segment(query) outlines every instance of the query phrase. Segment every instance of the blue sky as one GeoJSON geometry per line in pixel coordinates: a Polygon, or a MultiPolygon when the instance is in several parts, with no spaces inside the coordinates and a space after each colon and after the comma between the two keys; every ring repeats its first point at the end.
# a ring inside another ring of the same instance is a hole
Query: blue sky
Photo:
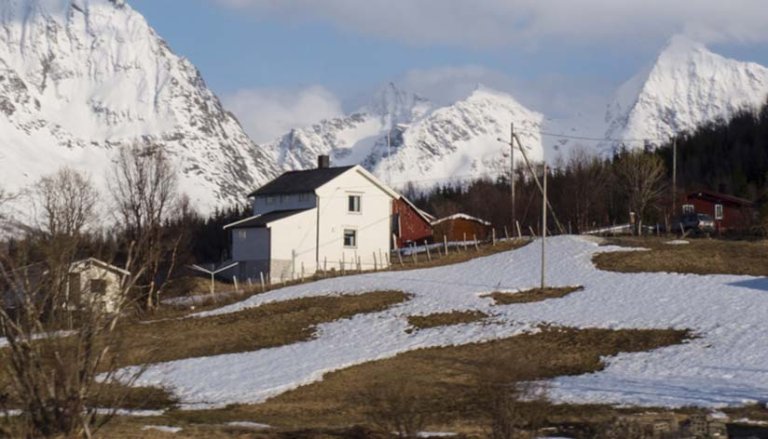
{"type": "Polygon", "coordinates": [[[305,124],[350,110],[364,103],[375,89],[391,80],[441,103],[459,98],[472,84],[481,82],[510,93],[530,108],[557,116],[579,106],[597,112],[616,87],[650,62],[669,37],[683,31],[707,42],[713,50],[725,55],[768,65],[768,31],[762,29],[768,17],[761,0],[736,0],[725,6],[721,0],[625,0],[608,2],[596,0],[366,0],[129,0],[176,52],[190,59],[202,72],[208,84],[241,119],[257,141],[264,141],[292,124],[305,124]],[[273,120],[258,127],[248,127],[248,119],[263,121],[272,115],[273,120]]]}

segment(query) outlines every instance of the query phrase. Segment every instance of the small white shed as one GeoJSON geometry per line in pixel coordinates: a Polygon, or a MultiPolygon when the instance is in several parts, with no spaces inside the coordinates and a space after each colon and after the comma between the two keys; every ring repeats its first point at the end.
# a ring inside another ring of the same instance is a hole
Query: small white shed
{"type": "Polygon", "coordinates": [[[100,302],[106,312],[113,312],[118,311],[118,305],[122,299],[122,285],[126,277],[130,275],[128,271],[94,258],[88,258],[71,264],[68,275],[67,290],[68,307],[77,308],[84,303],[100,302]]]}

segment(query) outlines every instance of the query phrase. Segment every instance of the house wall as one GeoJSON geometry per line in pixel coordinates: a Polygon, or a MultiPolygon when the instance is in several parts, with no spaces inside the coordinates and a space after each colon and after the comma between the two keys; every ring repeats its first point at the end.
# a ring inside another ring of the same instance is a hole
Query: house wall
{"type": "Polygon", "coordinates": [[[380,267],[382,256],[388,266],[391,234],[392,197],[370,181],[363,173],[353,168],[318,189],[319,201],[319,263],[321,269],[326,259],[328,269],[340,269],[340,265],[343,260],[346,269],[354,268],[354,261],[359,257],[363,269],[374,269],[374,261],[380,267]],[[357,230],[357,247],[345,249],[343,237],[345,229],[357,230]],[[361,195],[361,213],[348,212],[348,198],[350,194],[361,195]]]}
{"type": "Polygon", "coordinates": [[[310,209],[269,224],[270,239],[271,239],[269,264],[270,278],[274,282],[296,278],[301,275],[302,263],[304,268],[304,275],[308,276],[316,272],[316,244],[317,232],[316,225],[317,209],[310,209]]]}
{"type": "Polygon", "coordinates": [[[258,228],[235,228],[231,229],[232,255],[232,259],[236,261],[244,261],[267,260],[270,256],[270,232],[266,227],[258,228]]]}
{"type": "MultiPolygon", "coordinates": [[[[405,247],[410,242],[415,242],[421,245],[424,240],[433,241],[433,231],[431,225],[426,221],[407,203],[401,199],[393,200],[393,213],[399,217],[399,232],[397,240],[397,248],[405,247]]],[[[397,224],[393,224],[393,227],[397,224]]]]}
{"type": "Polygon", "coordinates": [[[742,230],[747,229],[751,226],[755,210],[750,207],[737,205],[732,203],[720,203],[715,201],[703,199],[696,197],[689,197],[685,203],[692,204],[696,213],[708,214],[715,218],[715,204],[723,204],[723,220],[716,222],[718,231],[735,230],[742,230]]]}
{"type": "Polygon", "coordinates": [[[275,211],[286,210],[306,209],[316,207],[316,197],[314,193],[311,192],[303,194],[280,195],[272,196],[258,196],[253,198],[252,205],[254,215],[258,215],[275,211]]]}
{"type": "MultiPolygon", "coordinates": [[[[120,284],[123,275],[99,266],[95,264],[89,264],[72,270],[73,273],[80,273],[80,279],[81,303],[88,303],[92,301],[97,301],[101,302],[107,312],[116,312],[120,298],[121,291],[120,284]],[[106,281],[106,294],[96,294],[91,291],[91,280],[102,280],[106,281]]],[[[68,284],[67,295],[72,287],[68,284]]],[[[78,304],[69,304],[73,306],[78,304]]]]}
{"type": "Polygon", "coordinates": [[[472,240],[475,235],[479,241],[489,239],[491,227],[477,222],[461,218],[449,219],[433,225],[434,235],[434,239],[439,242],[443,240],[445,235],[448,241],[462,241],[466,236],[466,240],[472,240]]]}

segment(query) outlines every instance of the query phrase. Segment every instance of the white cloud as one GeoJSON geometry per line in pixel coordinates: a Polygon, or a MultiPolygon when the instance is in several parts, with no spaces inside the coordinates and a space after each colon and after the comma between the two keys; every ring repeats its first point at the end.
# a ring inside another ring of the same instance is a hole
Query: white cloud
{"type": "Polygon", "coordinates": [[[684,31],[708,42],[740,41],[753,42],[768,41],[768,10],[762,0],[515,0],[243,0],[211,0],[233,8],[253,10],[259,17],[277,17],[290,21],[327,21],[343,30],[416,44],[445,44],[483,47],[505,45],[532,47],[550,40],[560,43],[643,44],[656,45],[673,34],[684,31]]]}
{"type": "Polygon", "coordinates": [[[339,99],[328,90],[320,86],[313,86],[296,90],[260,89],[245,89],[223,97],[224,106],[236,115],[246,131],[256,143],[265,143],[271,141],[284,134],[293,128],[307,126],[326,118],[337,117],[343,113],[339,99]]]}

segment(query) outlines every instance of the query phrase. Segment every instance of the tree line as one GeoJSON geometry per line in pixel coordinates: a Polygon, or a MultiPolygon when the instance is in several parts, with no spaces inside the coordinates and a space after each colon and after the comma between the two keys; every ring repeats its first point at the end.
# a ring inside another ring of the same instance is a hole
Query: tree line
{"type": "MultiPolygon", "coordinates": [[[[631,148],[627,145],[617,145],[617,151],[608,157],[598,155],[588,146],[578,144],[556,160],[548,170],[548,197],[557,218],[565,231],[580,233],[603,226],[628,223],[634,211],[638,223],[649,225],[667,224],[681,214],[680,207],[687,193],[705,189],[749,199],[763,206],[768,195],[768,105],[757,111],[741,111],[729,120],[715,120],[690,133],[684,133],[658,147],[631,148]],[[672,193],[673,141],[677,144],[677,193],[672,193]],[[673,197],[676,201],[677,212],[672,211],[673,197]]],[[[461,212],[487,220],[499,228],[514,228],[517,220],[525,231],[530,227],[538,234],[541,221],[541,194],[528,169],[518,168],[515,173],[516,209],[512,213],[510,177],[482,178],[467,182],[445,184],[426,192],[414,190],[412,186],[406,191],[419,207],[439,217],[461,212]]],[[[551,219],[548,228],[557,232],[557,224],[551,219]]],[[[768,212],[762,212],[760,224],[764,223],[768,212]]],[[[535,170],[541,175],[540,163],[535,170]]]]}

